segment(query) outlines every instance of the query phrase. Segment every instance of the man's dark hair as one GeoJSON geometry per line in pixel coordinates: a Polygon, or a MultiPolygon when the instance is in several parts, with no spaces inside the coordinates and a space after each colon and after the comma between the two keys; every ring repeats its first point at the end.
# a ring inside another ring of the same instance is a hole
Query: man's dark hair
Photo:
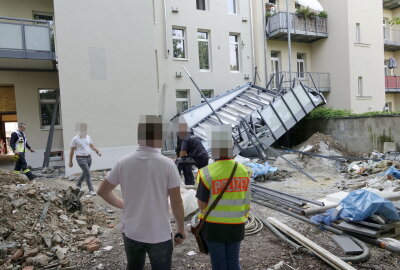
{"type": "Polygon", "coordinates": [[[138,138],[139,142],[144,141],[145,141],[147,146],[154,146],[154,141],[161,140],[162,140],[163,134],[163,127],[162,118],[158,116],[152,115],[147,115],[143,117],[142,116],[138,125],[138,138]]]}

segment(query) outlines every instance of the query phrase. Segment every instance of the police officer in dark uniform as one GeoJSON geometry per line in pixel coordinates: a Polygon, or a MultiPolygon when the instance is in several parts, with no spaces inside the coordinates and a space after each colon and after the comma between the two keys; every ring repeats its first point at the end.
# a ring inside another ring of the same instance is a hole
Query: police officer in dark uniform
{"type": "Polygon", "coordinates": [[[209,156],[202,143],[200,138],[195,135],[191,132],[189,133],[187,130],[187,123],[179,123],[179,127],[178,140],[176,151],[180,158],[177,163],[178,169],[183,171],[186,185],[194,185],[194,178],[192,170],[192,165],[195,165],[199,169],[200,169],[208,165],[209,160],[209,156]]]}
{"type": "Polygon", "coordinates": [[[15,170],[14,168],[14,173],[18,174],[22,172],[27,176],[29,180],[32,180],[37,177],[32,173],[28,167],[25,157],[25,152],[27,147],[31,152],[35,152],[29,145],[27,142],[24,132],[27,126],[23,123],[19,123],[18,126],[18,130],[14,132],[11,134],[10,145],[15,155],[16,161],[15,170]]]}

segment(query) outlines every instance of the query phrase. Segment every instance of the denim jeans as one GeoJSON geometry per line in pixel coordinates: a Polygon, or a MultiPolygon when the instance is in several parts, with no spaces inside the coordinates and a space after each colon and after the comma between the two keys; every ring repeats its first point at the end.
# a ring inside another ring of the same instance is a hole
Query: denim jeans
{"type": "Polygon", "coordinates": [[[146,252],[149,256],[150,261],[152,270],[171,270],[171,264],[173,248],[173,244],[172,239],[167,241],[153,244],[140,242],[132,240],[127,237],[123,234],[123,236],[128,265],[127,266],[127,270],[140,270],[144,269],[146,254],[146,252]]]}
{"type": "Polygon", "coordinates": [[[239,264],[240,242],[227,243],[219,242],[215,242],[207,241],[208,246],[210,255],[212,267],[213,270],[239,270],[241,269],[239,264]]]}
{"type": "Polygon", "coordinates": [[[76,186],[80,188],[81,188],[82,182],[85,180],[87,184],[89,191],[94,191],[93,186],[91,181],[90,168],[92,161],[91,156],[77,156],[76,159],[78,164],[82,170],[82,173],[80,177],[77,182],[76,186]]]}

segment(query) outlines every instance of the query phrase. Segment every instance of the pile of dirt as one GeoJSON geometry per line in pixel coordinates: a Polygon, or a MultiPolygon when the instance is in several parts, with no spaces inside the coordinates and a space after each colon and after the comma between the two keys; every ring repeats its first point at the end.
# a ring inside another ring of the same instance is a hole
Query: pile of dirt
{"type": "Polygon", "coordinates": [[[0,170],[0,269],[22,269],[27,266],[43,267],[52,265],[62,267],[69,266],[75,253],[80,252],[79,248],[87,250],[82,252],[93,252],[100,248],[101,244],[96,237],[104,231],[106,227],[113,227],[115,222],[113,213],[95,205],[90,197],[84,197],[81,201],[83,208],[82,212],[71,213],[66,211],[62,203],[62,198],[66,191],[55,188],[49,188],[42,184],[35,181],[29,183],[21,177],[0,170]]]}
{"type": "Polygon", "coordinates": [[[309,152],[326,154],[326,149],[322,149],[321,145],[326,145],[328,148],[328,152],[332,151],[337,152],[343,155],[344,156],[350,156],[354,157],[359,155],[359,153],[352,152],[352,151],[343,146],[336,140],[333,137],[317,132],[304,142],[296,147],[297,150],[309,152]]]}
{"type": "Polygon", "coordinates": [[[27,177],[23,174],[14,174],[14,173],[3,170],[0,169],[0,186],[15,184],[25,184],[28,182],[29,182],[27,177]]]}

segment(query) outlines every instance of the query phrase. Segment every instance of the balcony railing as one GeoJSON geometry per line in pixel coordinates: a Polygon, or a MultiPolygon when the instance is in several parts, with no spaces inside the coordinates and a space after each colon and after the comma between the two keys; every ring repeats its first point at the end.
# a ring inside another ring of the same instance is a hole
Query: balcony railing
{"type": "Polygon", "coordinates": [[[292,83],[289,77],[289,72],[280,72],[278,73],[271,74],[271,79],[272,77],[270,88],[274,89],[278,89],[279,87],[284,88],[288,88],[292,86],[294,78],[297,82],[301,82],[304,85],[320,92],[330,92],[331,90],[330,77],[330,73],[310,72],[292,72],[292,83]]]}
{"type": "Polygon", "coordinates": [[[385,90],[386,92],[390,92],[395,93],[400,92],[400,76],[385,76],[385,90]]]}
{"type": "MultiPolygon", "coordinates": [[[[302,42],[306,42],[310,43],[320,39],[328,37],[327,22],[327,18],[316,17],[312,19],[308,18],[300,17],[296,14],[290,13],[289,18],[290,32],[291,32],[293,41],[302,42]]],[[[287,23],[287,17],[285,12],[279,12],[268,18],[266,27],[267,35],[268,39],[287,40],[287,34],[288,30],[287,23]]]]}
{"type": "Polygon", "coordinates": [[[386,51],[396,51],[400,50],[400,30],[393,29],[386,27],[384,29],[384,46],[386,51]]]}
{"type": "Polygon", "coordinates": [[[0,57],[7,58],[39,59],[42,60],[53,60],[54,58],[53,34],[50,22],[39,20],[31,20],[15,18],[0,17],[0,57]]]}
{"type": "Polygon", "coordinates": [[[392,10],[400,7],[400,2],[397,0],[383,0],[383,6],[384,8],[392,10]]]}

